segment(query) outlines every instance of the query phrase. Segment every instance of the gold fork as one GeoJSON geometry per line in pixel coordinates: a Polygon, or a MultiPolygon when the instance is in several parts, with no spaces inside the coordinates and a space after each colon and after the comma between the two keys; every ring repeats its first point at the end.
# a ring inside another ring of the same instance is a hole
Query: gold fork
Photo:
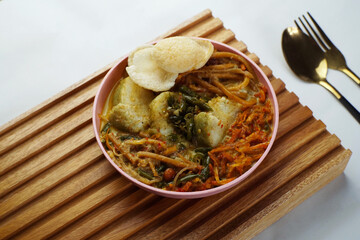
{"type": "MultiPolygon", "coordinates": [[[[298,18],[308,34],[320,47],[324,51],[327,62],[329,68],[341,71],[351,78],[352,80],[360,86],[360,78],[347,66],[345,58],[341,52],[338,49],[330,40],[323,31],[312,16],[307,12],[308,15],[315,26],[317,30],[316,32],[304,15],[302,16],[306,22],[310,29],[310,30],[306,26],[299,16],[298,18]]],[[[296,21],[295,22],[296,26],[301,29],[296,21]]]]}

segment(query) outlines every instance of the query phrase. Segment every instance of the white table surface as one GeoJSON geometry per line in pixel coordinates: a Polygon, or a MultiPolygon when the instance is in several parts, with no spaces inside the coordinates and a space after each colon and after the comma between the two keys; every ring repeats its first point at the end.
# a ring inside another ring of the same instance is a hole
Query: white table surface
{"type": "MultiPolygon", "coordinates": [[[[333,96],[320,86],[301,82],[291,71],[284,60],[281,47],[281,36],[284,29],[289,26],[294,26],[293,19],[309,10],[334,43],[344,54],[353,71],[360,75],[360,13],[360,1],[315,1],[311,0],[293,1],[267,0],[259,1],[229,0],[223,1],[197,0],[164,0],[148,1],[142,0],[122,1],[64,0],[42,1],[0,0],[0,125],[1,125],[125,54],[139,45],[151,40],[207,8],[211,9],[215,17],[219,17],[224,23],[225,27],[231,29],[238,39],[242,40],[247,44],[249,51],[256,53],[264,65],[268,65],[273,71],[274,75],[284,81],[288,90],[296,93],[300,97],[300,102],[310,108],[317,119],[321,119],[327,126],[328,131],[339,136],[344,147],[352,150],[353,154],[344,174],[339,177],[260,234],[254,239],[360,239],[360,126],[333,96]]],[[[360,88],[342,73],[329,70],[327,79],[360,111],[360,88]]]]}

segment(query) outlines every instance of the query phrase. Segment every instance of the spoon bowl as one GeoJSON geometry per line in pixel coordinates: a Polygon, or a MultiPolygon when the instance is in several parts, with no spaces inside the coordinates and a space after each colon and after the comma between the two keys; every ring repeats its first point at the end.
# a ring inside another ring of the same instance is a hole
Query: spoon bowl
{"type": "Polygon", "coordinates": [[[283,51],[285,58],[293,72],[297,75],[302,79],[309,82],[319,83],[321,81],[326,81],[327,69],[327,62],[323,51],[311,40],[309,36],[303,33],[299,28],[295,27],[288,27],[283,33],[282,39],[282,43],[283,51]],[[303,64],[299,64],[300,61],[303,64]]]}

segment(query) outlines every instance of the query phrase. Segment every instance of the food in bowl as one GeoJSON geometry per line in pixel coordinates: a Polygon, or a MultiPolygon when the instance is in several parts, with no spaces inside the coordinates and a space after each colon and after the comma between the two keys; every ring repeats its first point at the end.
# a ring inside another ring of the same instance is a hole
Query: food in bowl
{"type": "Polygon", "coordinates": [[[180,192],[191,192],[217,188],[233,181],[248,171],[262,156],[272,141],[274,126],[274,107],[269,97],[268,90],[259,80],[257,75],[249,62],[243,57],[231,52],[219,51],[207,40],[182,37],[176,37],[158,41],[155,45],[147,45],[136,49],[129,56],[126,71],[110,93],[101,114],[100,139],[108,155],[125,173],[143,183],[158,189],[180,192]]]}

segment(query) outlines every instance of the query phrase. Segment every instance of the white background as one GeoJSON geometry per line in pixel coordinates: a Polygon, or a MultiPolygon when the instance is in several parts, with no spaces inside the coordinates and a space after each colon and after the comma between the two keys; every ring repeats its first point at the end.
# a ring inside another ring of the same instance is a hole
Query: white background
{"type": "MultiPolygon", "coordinates": [[[[282,31],[289,26],[295,26],[292,20],[309,10],[336,45],[344,54],[353,71],[360,75],[360,13],[360,1],[321,1],[307,0],[295,1],[265,0],[261,1],[227,0],[223,1],[169,0],[144,1],[138,0],[118,1],[68,0],[48,1],[0,0],[0,125],[42,102],[55,94],[122,56],[139,45],[151,40],[207,8],[211,9],[215,17],[219,17],[224,23],[225,27],[231,29],[236,35],[237,39],[242,40],[247,44],[249,51],[256,53],[263,64],[271,68],[275,76],[281,78],[286,84],[288,90],[297,93],[302,104],[309,106],[315,117],[322,120],[327,126],[328,131],[339,136],[344,147],[351,149],[353,154],[343,176],[342,175],[256,237],[258,239],[360,239],[360,126],[332,95],[320,86],[301,82],[291,71],[284,60],[280,43],[282,31]]],[[[327,79],[360,111],[360,88],[342,73],[329,70],[327,79]]]]}

